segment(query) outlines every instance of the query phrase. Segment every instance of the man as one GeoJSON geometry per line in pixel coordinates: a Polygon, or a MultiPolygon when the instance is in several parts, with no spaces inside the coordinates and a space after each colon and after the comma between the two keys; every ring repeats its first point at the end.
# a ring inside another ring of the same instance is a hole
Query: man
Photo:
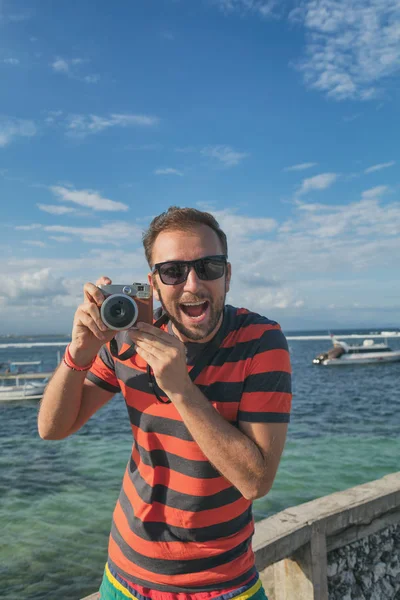
{"type": "MultiPolygon", "coordinates": [[[[124,351],[134,341],[137,352],[127,361],[112,357],[109,342],[116,333],[106,329],[100,318],[99,308],[104,298],[101,290],[89,282],[84,286],[85,300],[75,314],[71,343],[60,366],[49,384],[41,404],[38,422],[40,436],[46,439],[61,439],[75,432],[116,393],[121,391],[126,401],[134,439],[132,451],[114,513],[109,545],[109,555],[100,592],[102,600],[134,598],[159,600],[262,599],[265,595],[255,568],[251,542],[254,527],[251,509],[252,501],[268,493],[275,477],[285,441],[291,401],[289,356],[286,341],[278,324],[250,311],[224,305],[231,278],[231,266],[227,259],[227,243],[225,235],[212,215],[190,208],[172,207],[154,219],[143,239],[146,256],[151,269],[148,279],[170,322],[159,329],[146,323],[137,323],[137,328],[116,335],[119,351],[124,351]],[[146,371],[147,363],[152,369],[158,400],[149,384],[146,371]],[[206,353],[210,358],[198,374],[192,375],[206,353]]],[[[96,283],[111,283],[107,277],[96,283]]]]}

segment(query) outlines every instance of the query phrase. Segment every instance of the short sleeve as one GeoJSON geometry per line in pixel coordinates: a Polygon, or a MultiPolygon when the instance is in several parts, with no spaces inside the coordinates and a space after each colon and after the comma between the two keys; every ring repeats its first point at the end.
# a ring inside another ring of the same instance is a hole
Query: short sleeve
{"type": "Polygon", "coordinates": [[[238,421],[274,423],[289,423],[290,417],[292,395],[291,386],[291,367],[288,347],[286,339],[280,328],[274,327],[264,332],[259,341],[258,349],[251,360],[244,384],[244,390],[241,398],[238,416],[238,421]]]}
{"type": "Polygon", "coordinates": [[[117,393],[121,391],[120,386],[115,371],[115,363],[107,346],[103,346],[97,356],[95,361],[87,375],[87,379],[94,383],[103,389],[113,393],[117,393]]]}

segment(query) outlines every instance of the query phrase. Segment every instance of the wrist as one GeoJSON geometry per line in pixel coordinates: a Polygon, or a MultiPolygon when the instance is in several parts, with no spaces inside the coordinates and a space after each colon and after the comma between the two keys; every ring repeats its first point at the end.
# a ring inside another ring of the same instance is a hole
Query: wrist
{"type": "Polygon", "coordinates": [[[196,385],[192,382],[190,378],[187,379],[189,380],[185,382],[181,390],[168,394],[168,396],[172,402],[176,405],[184,405],[192,400],[195,394],[198,389],[196,385]]]}
{"type": "Polygon", "coordinates": [[[92,350],[85,349],[83,348],[79,348],[73,341],[67,346],[68,350],[69,356],[73,363],[80,368],[84,368],[90,365],[95,360],[97,353],[92,350]]]}

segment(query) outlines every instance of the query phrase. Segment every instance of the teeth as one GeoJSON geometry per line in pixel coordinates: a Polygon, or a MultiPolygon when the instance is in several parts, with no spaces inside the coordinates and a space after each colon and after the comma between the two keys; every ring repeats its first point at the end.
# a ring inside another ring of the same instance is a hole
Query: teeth
{"type": "Polygon", "coordinates": [[[181,303],[182,305],[187,306],[198,306],[203,304],[207,301],[199,301],[201,302],[191,303],[181,303]]]}

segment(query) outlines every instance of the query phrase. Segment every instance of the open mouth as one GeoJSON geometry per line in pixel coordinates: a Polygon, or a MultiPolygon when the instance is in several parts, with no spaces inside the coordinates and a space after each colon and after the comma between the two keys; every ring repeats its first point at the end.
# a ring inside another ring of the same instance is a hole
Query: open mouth
{"type": "Polygon", "coordinates": [[[209,301],[204,301],[192,303],[181,303],[180,308],[185,315],[194,320],[198,321],[203,319],[208,311],[209,305],[209,301]]]}

